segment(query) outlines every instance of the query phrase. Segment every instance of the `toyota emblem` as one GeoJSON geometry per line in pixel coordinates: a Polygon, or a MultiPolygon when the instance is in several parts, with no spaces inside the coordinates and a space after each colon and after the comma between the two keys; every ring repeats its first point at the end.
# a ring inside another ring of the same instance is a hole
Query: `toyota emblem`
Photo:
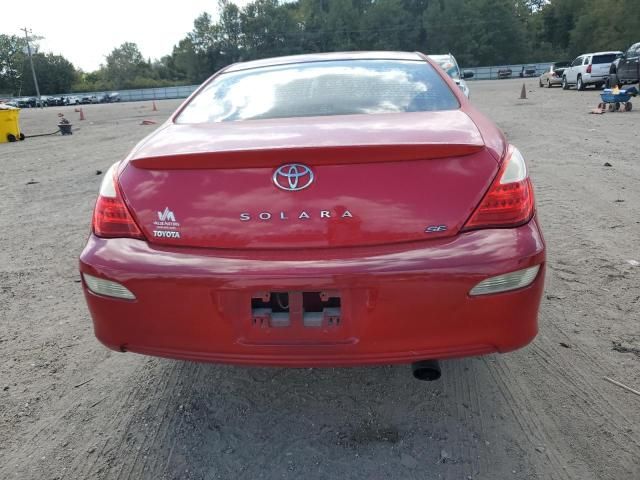
{"type": "Polygon", "coordinates": [[[279,188],[286,191],[297,191],[302,190],[311,185],[314,180],[314,175],[310,167],[302,164],[285,164],[276,169],[272,178],[275,185],[279,188]]]}

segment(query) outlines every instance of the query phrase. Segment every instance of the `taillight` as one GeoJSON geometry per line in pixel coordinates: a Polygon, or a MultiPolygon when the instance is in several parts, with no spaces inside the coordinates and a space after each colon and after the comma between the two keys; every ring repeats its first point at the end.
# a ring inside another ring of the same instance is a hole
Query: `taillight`
{"type": "Polygon", "coordinates": [[[586,70],[586,74],[587,73],[591,74],[592,72],[592,66],[591,64],[589,65],[588,66],[586,70]]]}
{"type": "Polygon", "coordinates": [[[117,164],[113,164],[109,169],[104,176],[100,189],[99,195],[95,206],[92,225],[93,232],[96,236],[110,238],[129,238],[144,239],[144,236],[134,220],[125,204],[116,178],[117,164]]]}
{"type": "Polygon", "coordinates": [[[496,177],[479,205],[464,226],[463,230],[486,228],[512,227],[524,224],[530,220],[534,212],[534,199],[533,190],[524,159],[517,148],[510,146],[506,157],[496,177]]]}

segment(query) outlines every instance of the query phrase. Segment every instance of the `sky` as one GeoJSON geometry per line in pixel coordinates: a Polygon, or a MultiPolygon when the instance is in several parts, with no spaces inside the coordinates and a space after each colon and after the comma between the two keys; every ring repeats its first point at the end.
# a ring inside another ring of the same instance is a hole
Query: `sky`
{"type": "MultiPolygon", "coordinates": [[[[145,58],[158,58],[171,53],[173,47],[192,29],[194,19],[205,11],[217,18],[217,0],[179,0],[174,2],[146,0],[67,0],[63,2],[47,0],[29,0],[27,8],[19,8],[0,23],[0,33],[25,35],[20,29],[26,27],[32,29],[32,34],[46,37],[39,42],[41,52],[50,52],[62,55],[73,63],[76,67],[88,72],[96,70],[114,48],[127,41],[136,43],[145,58]]],[[[239,7],[247,4],[250,0],[233,0],[239,7]]]]}

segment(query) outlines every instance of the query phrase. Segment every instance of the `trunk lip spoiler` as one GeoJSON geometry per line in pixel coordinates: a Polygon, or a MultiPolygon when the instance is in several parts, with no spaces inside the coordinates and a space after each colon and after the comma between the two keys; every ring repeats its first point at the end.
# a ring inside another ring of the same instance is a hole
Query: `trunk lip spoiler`
{"type": "Polygon", "coordinates": [[[128,160],[186,154],[205,154],[232,151],[243,151],[298,148],[381,147],[392,145],[400,146],[435,145],[439,144],[485,146],[483,135],[474,119],[463,109],[429,112],[409,112],[372,115],[368,114],[318,117],[304,117],[196,124],[178,124],[167,122],[139,143],[127,156],[128,160]]]}
{"type": "Polygon", "coordinates": [[[242,168],[273,168],[288,163],[303,163],[310,166],[336,165],[412,161],[440,159],[473,155],[486,149],[485,144],[453,143],[418,143],[414,144],[382,145],[327,146],[323,147],[282,147],[251,149],[224,150],[208,152],[188,152],[129,159],[129,163],[138,168],[154,170],[217,169],[242,168]]]}

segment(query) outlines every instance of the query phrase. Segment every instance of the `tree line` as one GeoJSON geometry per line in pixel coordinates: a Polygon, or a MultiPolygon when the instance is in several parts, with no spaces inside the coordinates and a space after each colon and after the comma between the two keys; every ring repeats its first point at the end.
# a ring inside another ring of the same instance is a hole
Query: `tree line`
{"type": "MultiPolygon", "coordinates": [[[[136,44],[127,42],[112,51],[98,70],[84,73],[60,55],[38,53],[33,56],[42,94],[125,89],[200,83],[218,69],[235,62],[280,55],[347,50],[404,50],[431,53],[453,53],[461,65],[467,67],[569,60],[586,51],[621,49],[640,40],[640,11],[637,0],[300,0],[289,2],[274,0],[256,0],[241,8],[228,0],[220,0],[217,19],[205,12],[195,19],[192,30],[174,46],[171,53],[159,59],[145,59],[136,44]]],[[[33,95],[35,90],[24,50],[25,41],[22,37],[0,34],[0,94],[33,95]]]]}

